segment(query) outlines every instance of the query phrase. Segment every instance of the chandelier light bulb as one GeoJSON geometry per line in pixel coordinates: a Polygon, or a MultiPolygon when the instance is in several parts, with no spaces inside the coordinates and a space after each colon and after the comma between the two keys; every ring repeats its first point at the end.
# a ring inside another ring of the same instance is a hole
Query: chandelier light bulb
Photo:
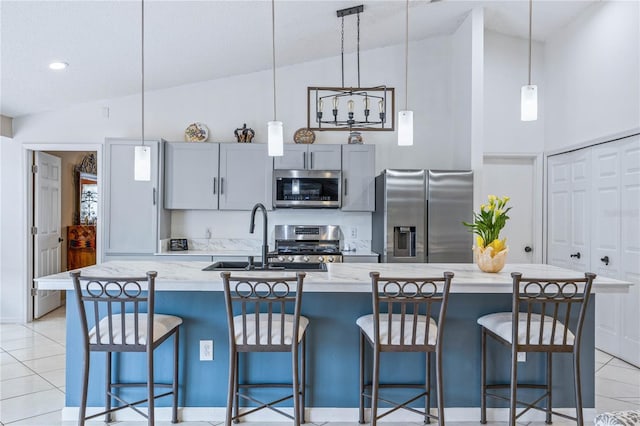
{"type": "Polygon", "coordinates": [[[353,113],[354,109],[354,102],[353,100],[349,100],[347,103],[349,113],[353,113]]]}
{"type": "Polygon", "coordinates": [[[370,100],[368,96],[365,96],[364,101],[364,108],[368,110],[369,108],[370,110],[370,100]]]}
{"type": "Polygon", "coordinates": [[[318,102],[318,111],[321,112],[323,111],[323,101],[321,98],[318,102]]]}
{"type": "Polygon", "coordinates": [[[333,109],[338,109],[339,100],[337,96],[334,96],[333,101],[333,109]]]}
{"type": "Polygon", "coordinates": [[[384,102],[382,99],[378,101],[378,104],[379,112],[382,113],[384,112],[384,102]]]}

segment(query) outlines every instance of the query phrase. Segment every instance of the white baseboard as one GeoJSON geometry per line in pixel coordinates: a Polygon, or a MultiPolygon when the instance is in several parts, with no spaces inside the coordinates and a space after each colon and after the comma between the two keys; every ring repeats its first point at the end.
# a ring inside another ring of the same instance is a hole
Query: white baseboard
{"type": "MultiPolygon", "coordinates": [[[[358,408],[342,408],[312,407],[306,409],[306,420],[313,423],[330,422],[358,422],[358,408]]],[[[179,411],[179,420],[184,421],[225,421],[226,407],[181,407],[179,411]]],[[[445,419],[449,422],[479,422],[480,416],[480,407],[455,407],[445,409],[445,419]]],[[[379,422],[422,422],[421,416],[411,412],[399,410],[383,418],[379,422]]],[[[264,410],[244,417],[247,422],[274,422],[284,420],[282,416],[270,410],[264,410]]],[[[505,408],[487,408],[487,418],[488,422],[507,421],[509,409],[505,408]]],[[[123,410],[113,414],[115,421],[143,421],[143,418],[132,410],[123,410]]],[[[518,420],[522,422],[544,421],[545,413],[536,411],[529,411],[518,420]]],[[[78,414],[78,407],[65,407],[62,411],[62,421],[76,421],[78,414]]],[[[171,407],[157,407],[156,412],[156,421],[171,421],[171,407]]],[[[596,416],[596,408],[584,408],[583,413],[585,419],[590,420],[596,416]]],[[[575,416],[575,408],[559,408],[554,410],[567,415],[575,416]]],[[[103,409],[100,407],[87,407],[87,413],[97,413],[103,409]]],[[[291,406],[280,409],[290,414],[293,412],[291,406]]],[[[369,420],[370,409],[365,409],[365,420],[369,420]]],[[[562,423],[564,419],[556,417],[558,423],[562,423]]],[[[102,418],[96,418],[95,421],[102,421],[102,418]]],[[[432,414],[436,414],[436,410],[432,410],[432,414]]]]}

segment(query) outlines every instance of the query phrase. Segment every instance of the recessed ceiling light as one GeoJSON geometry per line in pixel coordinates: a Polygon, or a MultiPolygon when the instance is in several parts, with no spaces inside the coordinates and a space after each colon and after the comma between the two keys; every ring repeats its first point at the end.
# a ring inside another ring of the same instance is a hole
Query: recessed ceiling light
{"type": "Polygon", "coordinates": [[[67,68],[69,64],[65,62],[61,62],[57,61],[49,64],[49,68],[52,70],[63,70],[67,68]]]}

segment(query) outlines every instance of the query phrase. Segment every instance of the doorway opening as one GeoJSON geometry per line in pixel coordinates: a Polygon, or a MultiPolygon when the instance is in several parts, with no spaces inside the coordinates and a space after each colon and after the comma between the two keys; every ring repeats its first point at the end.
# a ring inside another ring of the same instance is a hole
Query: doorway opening
{"type": "Polygon", "coordinates": [[[101,145],[48,144],[28,147],[26,152],[27,172],[27,278],[26,282],[27,294],[27,321],[37,319],[65,303],[65,292],[37,290],[34,278],[63,272],[94,264],[100,259],[100,244],[102,212],[100,170],[101,145]]]}

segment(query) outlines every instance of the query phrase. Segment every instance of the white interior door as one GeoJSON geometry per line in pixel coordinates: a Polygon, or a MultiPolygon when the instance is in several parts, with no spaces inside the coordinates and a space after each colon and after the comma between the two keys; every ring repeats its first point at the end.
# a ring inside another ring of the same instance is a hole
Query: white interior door
{"type": "Polygon", "coordinates": [[[512,209],[509,213],[510,218],[500,236],[507,237],[507,244],[509,248],[508,263],[527,263],[540,262],[542,258],[542,252],[539,241],[536,237],[536,231],[540,233],[541,226],[537,226],[536,219],[540,217],[541,207],[541,200],[536,201],[536,196],[539,192],[536,181],[535,157],[485,156],[483,164],[483,192],[485,196],[491,194],[498,196],[510,196],[512,209]]]}
{"type": "MultiPolygon", "coordinates": [[[[621,224],[619,210],[620,203],[621,167],[620,150],[616,144],[612,143],[592,148],[592,195],[593,199],[592,208],[592,249],[591,270],[598,275],[619,279],[621,262],[620,253],[621,224]]],[[[613,294],[598,294],[596,300],[596,330],[595,339],[597,348],[611,354],[619,354],[621,308],[622,296],[613,294]]]]}
{"type": "Polygon", "coordinates": [[[590,152],[586,150],[581,150],[576,152],[554,156],[548,159],[547,200],[548,214],[547,242],[548,248],[547,263],[583,272],[588,271],[590,258],[590,195],[591,191],[590,168],[590,152]]]}
{"type": "MultiPolygon", "coordinates": [[[[61,252],[61,195],[60,191],[61,171],[61,159],[43,152],[35,151],[34,196],[34,226],[33,230],[34,264],[33,278],[36,278],[60,272],[61,252]]],[[[60,292],[51,290],[40,290],[34,293],[34,317],[38,318],[60,306],[61,301],[60,292]]]]}
{"type": "Polygon", "coordinates": [[[640,136],[635,136],[632,140],[622,145],[621,152],[622,167],[621,178],[621,258],[620,279],[636,283],[631,288],[629,294],[621,298],[621,336],[619,357],[635,365],[640,367],[640,214],[640,136]]]}

